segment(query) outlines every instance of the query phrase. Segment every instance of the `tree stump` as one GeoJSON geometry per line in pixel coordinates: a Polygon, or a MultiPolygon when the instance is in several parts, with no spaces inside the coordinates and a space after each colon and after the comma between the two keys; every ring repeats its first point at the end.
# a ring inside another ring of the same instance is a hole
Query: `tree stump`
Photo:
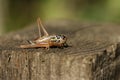
{"type": "Polygon", "coordinates": [[[120,30],[119,32],[120,27],[119,25],[111,24],[103,24],[105,25],[98,23],[82,23],[71,21],[50,21],[52,22],[47,22],[46,28],[50,34],[64,34],[68,37],[68,41],[69,47],[63,48],[64,49],[58,48],[50,48],[50,50],[47,50],[43,48],[31,49],[21,49],[20,50],[19,45],[23,44],[27,44],[26,40],[34,39],[38,34],[37,26],[35,25],[30,25],[33,27],[28,27],[22,30],[5,35],[1,37],[0,42],[0,80],[119,80],[119,71],[117,70],[120,70],[119,66],[120,66],[119,60],[120,60],[119,56],[120,50],[119,51],[120,45],[119,46],[120,36],[120,30]]]}

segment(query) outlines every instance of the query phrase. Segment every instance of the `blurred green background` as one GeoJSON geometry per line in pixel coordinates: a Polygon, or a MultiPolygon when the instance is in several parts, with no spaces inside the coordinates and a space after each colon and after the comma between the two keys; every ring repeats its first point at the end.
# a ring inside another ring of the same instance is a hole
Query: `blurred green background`
{"type": "Polygon", "coordinates": [[[86,21],[91,21],[106,22],[119,23],[120,21],[120,0],[0,0],[0,34],[1,34],[15,30],[17,30],[26,26],[36,21],[37,17],[41,17],[43,21],[44,20],[48,20],[65,19],[75,20],[86,21]]]}

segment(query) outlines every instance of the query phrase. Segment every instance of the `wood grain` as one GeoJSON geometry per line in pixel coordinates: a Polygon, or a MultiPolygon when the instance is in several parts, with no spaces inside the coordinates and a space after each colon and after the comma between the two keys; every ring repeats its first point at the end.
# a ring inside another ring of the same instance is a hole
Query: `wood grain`
{"type": "Polygon", "coordinates": [[[119,73],[119,64],[120,66],[119,59],[120,61],[119,54],[120,50],[119,49],[120,34],[119,29],[120,31],[120,26],[118,25],[113,24],[83,23],[67,21],[60,21],[56,22],[54,21],[52,22],[48,22],[46,23],[47,29],[50,34],[63,34],[67,35],[69,47],[63,48],[64,49],[58,48],[50,48],[50,50],[47,50],[43,48],[31,49],[21,49],[20,50],[19,45],[23,44],[27,44],[26,40],[30,39],[34,39],[38,34],[37,26],[36,25],[32,25],[32,26],[16,32],[13,32],[1,37],[0,42],[0,80],[120,80],[118,79],[119,73]]]}

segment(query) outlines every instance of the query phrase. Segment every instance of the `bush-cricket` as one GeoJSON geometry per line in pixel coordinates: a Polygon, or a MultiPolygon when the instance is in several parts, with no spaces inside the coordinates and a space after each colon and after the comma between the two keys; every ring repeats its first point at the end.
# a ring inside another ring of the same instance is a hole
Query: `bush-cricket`
{"type": "Polygon", "coordinates": [[[32,40],[28,40],[28,42],[29,44],[24,45],[20,45],[20,48],[48,48],[49,49],[51,47],[63,47],[68,44],[66,43],[67,39],[65,35],[49,35],[48,33],[42,24],[40,18],[37,19],[39,33],[39,37],[37,39],[30,41],[32,40]],[[42,37],[41,30],[43,31],[43,35],[42,37]]]}

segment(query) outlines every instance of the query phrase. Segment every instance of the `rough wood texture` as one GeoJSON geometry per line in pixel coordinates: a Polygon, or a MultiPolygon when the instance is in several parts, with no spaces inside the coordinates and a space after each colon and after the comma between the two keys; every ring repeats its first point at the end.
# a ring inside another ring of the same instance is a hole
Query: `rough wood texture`
{"type": "Polygon", "coordinates": [[[56,48],[52,48],[49,50],[43,49],[45,48],[31,49],[21,49],[17,47],[21,44],[27,44],[26,40],[35,38],[38,35],[37,28],[34,24],[33,27],[29,27],[23,30],[16,32],[11,33],[2,37],[1,36],[0,45],[0,80],[119,80],[119,71],[117,70],[120,70],[119,65],[120,67],[119,58],[120,51],[119,48],[120,34],[119,29],[120,31],[120,27],[119,25],[107,24],[101,25],[103,24],[98,24],[80,23],[71,21],[65,22],[67,21],[58,22],[52,21],[54,22],[47,23],[47,30],[52,34],[56,33],[58,34],[63,33],[61,34],[66,34],[68,37],[68,44],[71,46],[63,49],[56,48]]]}

